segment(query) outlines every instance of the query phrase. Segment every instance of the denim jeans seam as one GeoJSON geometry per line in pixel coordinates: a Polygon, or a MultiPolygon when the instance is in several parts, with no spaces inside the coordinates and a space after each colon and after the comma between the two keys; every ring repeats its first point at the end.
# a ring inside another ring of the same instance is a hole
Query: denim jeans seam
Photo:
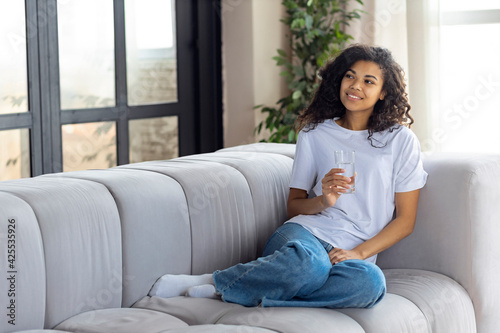
{"type": "MultiPolygon", "coordinates": [[[[222,289],[221,288],[221,292],[224,292],[231,288],[232,286],[248,274],[256,268],[263,264],[261,263],[263,262],[259,262],[258,265],[255,265],[253,266],[248,270],[239,276],[238,277],[238,278],[233,280],[232,282],[222,289]]],[[[283,253],[279,251],[279,255],[283,255],[283,253]]],[[[275,259],[277,258],[273,258],[273,260],[275,259]]]]}
{"type": "MultiPolygon", "coordinates": [[[[262,262],[259,262],[259,264],[252,267],[252,268],[248,270],[244,273],[239,276],[238,277],[238,278],[233,280],[232,282],[222,289],[221,290],[222,293],[226,291],[230,288],[236,283],[249,273],[259,266],[262,265],[262,262]]],[[[280,237],[287,242],[290,241],[289,238],[284,236],[281,232],[277,231],[276,230],[275,234],[280,237]]],[[[280,252],[279,254],[281,255],[284,253],[280,252]]],[[[273,260],[276,259],[275,257],[273,260]]]]}
{"type": "Polygon", "coordinates": [[[276,234],[280,236],[281,238],[287,242],[291,241],[290,240],[289,238],[283,235],[280,231],[276,231],[276,234]]]}
{"type": "MultiPolygon", "coordinates": [[[[254,266],[250,269],[248,270],[244,273],[239,276],[228,284],[223,288],[221,289],[221,293],[223,293],[230,289],[231,287],[249,273],[262,264],[260,261],[259,264],[254,266]]],[[[290,241],[289,238],[284,236],[281,232],[277,231],[275,233],[276,235],[281,237],[283,240],[287,242],[290,241]]]]}

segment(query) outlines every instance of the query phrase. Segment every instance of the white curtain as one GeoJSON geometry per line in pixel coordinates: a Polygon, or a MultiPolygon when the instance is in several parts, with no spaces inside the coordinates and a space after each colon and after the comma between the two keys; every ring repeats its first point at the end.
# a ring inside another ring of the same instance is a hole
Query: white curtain
{"type": "Polygon", "coordinates": [[[346,29],[359,42],[386,47],[391,50],[397,60],[405,70],[408,81],[410,101],[415,122],[412,128],[419,138],[423,151],[480,152],[493,152],[500,153],[500,131],[498,127],[500,120],[500,64],[498,57],[500,50],[500,1],[493,0],[470,1],[466,0],[365,0],[363,5],[351,5],[366,11],[361,20],[346,29]]]}
{"type": "Polygon", "coordinates": [[[431,96],[434,90],[431,84],[422,84],[423,82],[436,83],[432,69],[433,65],[431,49],[423,46],[437,43],[435,29],[438,17],[436,9],[430,8],[430,3],[437,1],[427,0],[365,0],[363,6],[353,3],[351,8],[359,8],[366,12],[359,21],[355,22],[345,30],[354,37],[355,42],[365,43],[385,47],[391,50],[396,60],[405,70],[410,100],[412,107],[411,113],[415,119],[415,124],[411,127],[421,141],[426,141],[430,136],[429,132],[432,127],[432,113],[427,111],[432,109],[431,101],[435,101],[431,96]]]}
{"type": "Polygon", "coordinates": [[[436,145],[436,140],[440,140],[442,133],[435,135],[434,130],[436,126],[436,119],[439,108],[439,79],[438,62],[439,56],[438,52],[439,40],[439,18],[438,1],[434,0],[407,0],[407,12],[408,66],[410,102],[412,106],[412,113],[415,119],[414,131],[420,139],[421,145],[423,151],[434,151],[438,149],[436,145]]]}

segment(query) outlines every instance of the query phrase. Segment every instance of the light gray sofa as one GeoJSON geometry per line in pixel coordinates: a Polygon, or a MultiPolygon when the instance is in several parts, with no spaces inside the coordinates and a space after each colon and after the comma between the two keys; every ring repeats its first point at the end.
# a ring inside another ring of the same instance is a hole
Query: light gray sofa
{"type": "Polygon", "coordinates": [[[428,332],[450,333],[469,332],[492,333],[500,330],[500,156],[478,155],[434,154],[424,156],[424,166],[429,174],[428,183],[421,193],[416,227],[413,234],[379,256],[378,264],[384,269],[389,291],[382,302],[370,309],[248,308],[216,300],[179,297],[167,299],[146,296],[156,279],[167,273],[197,274],[210,272],[253,259],[260,253],[268,236],[286,220],[286,202],[295,146],[291,145],[259,143],[166,161],[147,162],[122,166],[110,169],[54,174],[0,183],[0,309],[0,332],[30,331],[103,332],[373,332],[379,333],[428,332]]]}

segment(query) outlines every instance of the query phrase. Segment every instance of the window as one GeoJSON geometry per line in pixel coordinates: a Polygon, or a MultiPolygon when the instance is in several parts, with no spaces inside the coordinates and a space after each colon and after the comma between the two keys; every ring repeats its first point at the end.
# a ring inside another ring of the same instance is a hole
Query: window
{"type": "Polygon", "coordinates": [[[177,63],[175,29],[175,2],[167,0],[126,0],[125,5],[126,23],[127,87],[129,92],[128,97],[128,105],[134,105],[174,102],[178,100],[177,87],[177,63]],[[166,33],[159,36],[156,31],[165,31],[166,33]],[[157,10],[151,11],[152,6],[157,10]]]}
{"type": "Polygon", "coordinates": [[[4,120],[0,130],[0,179],[10,179],[30,176],[30,144],[29,140],[30,132],[27,126],[29,124],[28,87],[27,58],[27,47],[24,36],[26,35],[25,5],[23,1],[14,0],[0,2],[0,74],[0,114],[4,120]]]}
{"type": "Polygon", "coordinates": [[[497,127],[500,122],[500,64],[497,59],[500,52],[500,40],[496,36],[500,36],[500,3],[495,0],[459,1],[452,0],[440,0],[439,59],[438,69],[439,78],[438,91],[439,99],[437,111],[438,116],[435,122],[435,131],[441,135],[435,135],[433,142],[435,150],[461,152],[467,152],[500,153],[500,132],[497,127]]]}
{"type": "Polygon", "coordinates": [[[127,163],[171,158],[184,155],[214,150],[222,146],[222,105],[220,69],[220,6],[201,0],[40,0],[34,1],[10,0],[0,2],[0,176],[0,180],[34,176],[45,173],[110,167],[127,163]]]}

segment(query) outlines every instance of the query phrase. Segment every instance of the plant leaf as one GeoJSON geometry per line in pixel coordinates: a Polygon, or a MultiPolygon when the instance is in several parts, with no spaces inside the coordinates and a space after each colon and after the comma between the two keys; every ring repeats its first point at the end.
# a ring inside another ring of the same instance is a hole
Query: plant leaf
{"type": "Polygon", "coordinates": [[[288,57],[287,53],[283,50],[282,49],[278,49],[277,51],[280,56],[284,58],[287,58],[288,57]]]}
{"type": "Polygon", "coordinates": [[[313,17],[309,15],[308,14],[305,18],[305,27],[308,29],[306,30],[311,30],[313,22],[313,17]]]}
{"type": "Polygon", "coordinates": [[[299,99],[302,95],[302,91],[298,90],[297,90],[293,92],[292,97],[295,100],[299,99]]]}

